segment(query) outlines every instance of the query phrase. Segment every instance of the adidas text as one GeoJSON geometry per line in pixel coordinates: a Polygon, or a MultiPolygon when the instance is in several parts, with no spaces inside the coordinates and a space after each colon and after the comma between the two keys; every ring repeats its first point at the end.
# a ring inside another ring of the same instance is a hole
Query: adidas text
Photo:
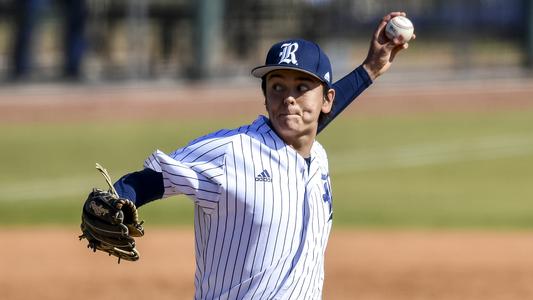
{"type": "Polygon", "coordinates": [[[255,181],[270,182],[272,182],[272,179],[267,177],[255,177],[255,181]]]}

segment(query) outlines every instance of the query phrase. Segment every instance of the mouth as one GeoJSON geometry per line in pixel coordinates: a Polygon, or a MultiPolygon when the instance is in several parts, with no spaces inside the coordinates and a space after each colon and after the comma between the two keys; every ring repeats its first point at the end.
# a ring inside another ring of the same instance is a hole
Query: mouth
{"type": "Polygon", "coordinates": [[[279,119],[285,121],[283,122],[290,121],[295,121],[299,119],[301,117],[297,114],[280,114],[278,117],[279,119]]]}
{"type": "Polygon", "coordinates": [[[296,112],[285,112],[278,114],[283,117],[290,116],[300,116],[300,114],[296,112]]]}

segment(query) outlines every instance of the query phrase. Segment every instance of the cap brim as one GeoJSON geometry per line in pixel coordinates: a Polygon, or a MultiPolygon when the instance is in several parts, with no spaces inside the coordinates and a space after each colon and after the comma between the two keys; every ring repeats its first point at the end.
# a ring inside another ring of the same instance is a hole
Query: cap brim
{"type": "Polygon", "coordinates": [[[284,69],[293,70],[299,71],[310,75],[316,78],[320,81],[326,83],[329,87],[330,83],[321,78],[315,74],[306,70],[297,67],[281,64],[279,65],[274,65],[260,66],[253,69],[252,69],[251,73],[254,77],[259,78],[261,78],[270,72],[274,71],[275,70],[280,70],[284,69]]]}

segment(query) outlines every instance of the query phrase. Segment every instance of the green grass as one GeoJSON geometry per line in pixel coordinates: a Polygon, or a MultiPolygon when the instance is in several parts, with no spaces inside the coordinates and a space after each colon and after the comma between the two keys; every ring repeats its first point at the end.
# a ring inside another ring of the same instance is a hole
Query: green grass
{"type": "MultiPolygon", "coordinates": [[[[334,196],[334,218],[336,226],[442,228],[533,228],[533,111],[524,110],[519,112],[441,114],[376,117],[342,117],[332,125],[318,138],[328,151],[334,196]]],[[[0,219],[1,225],[64,224],[72,225],[79,223],[81,204],[92,186],[105,187],[103,179],[93,167],[96,161],[108,169],[115,179],[125,173],[142,168],[143,161],[155,148],[169,152],[193,138],[221,127],[233,127],[247,120],[224,120],[207,122],[198,120],[193,122],[112,123],[98,124],[47,124],[1,125],[0,219]]],[[[173,225],[193,224],[192,202],[180,195],[141,207],[141,216],[148,224],[173,225]]]]}
{"type": "MultiPolygon", "coordinates": [[[[142,169],[144,159],[156,149],[168,152],[196,137],[218,128],[220,124],[207,121],[198,121],[185,124],[178,122],[139,123],[71,124],[47,124],[1,125],[0,130],[2,144],[0,162],[2,169],[0,176],[0,224],[72,224],[79,222],[81,205],[92,187],[106,188],[104,179],[95,169],[96,161],[104,166],[115,180],[126,173],[142,169]]],[[[160,202],[156,205],[148,205],[142,208],[142,215],[153,224],[187,224],[192,222],[192,204],[184,197],[175,197],[160,202]]],[[[223,122],[230,127],[238,125],[237,121],[223,122]]]]}
{"type": "Polygon", "coordinates": [[[337,134],[325,135],[323,141],[329,147],[330,167],[333,181],[335,216],[341,225],[422,227],[446,227],[533,228],[533,121],[533,111],[489,114],[447,114],[424,116],[399,117],[382,119],[346,120],[341,119],[332,129],[348,127],[351,137],[336,141],[337,134]]]}

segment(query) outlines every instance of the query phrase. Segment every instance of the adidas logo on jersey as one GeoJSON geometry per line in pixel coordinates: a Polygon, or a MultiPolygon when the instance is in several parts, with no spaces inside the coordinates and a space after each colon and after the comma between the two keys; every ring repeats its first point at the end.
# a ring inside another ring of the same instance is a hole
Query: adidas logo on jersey
{"type": "Polygon", "coordinates": [[[255,181],[270,182],[272,182],[272,179],[268,171],[265,169],[259,174],[255,177],[255,181]]]}

